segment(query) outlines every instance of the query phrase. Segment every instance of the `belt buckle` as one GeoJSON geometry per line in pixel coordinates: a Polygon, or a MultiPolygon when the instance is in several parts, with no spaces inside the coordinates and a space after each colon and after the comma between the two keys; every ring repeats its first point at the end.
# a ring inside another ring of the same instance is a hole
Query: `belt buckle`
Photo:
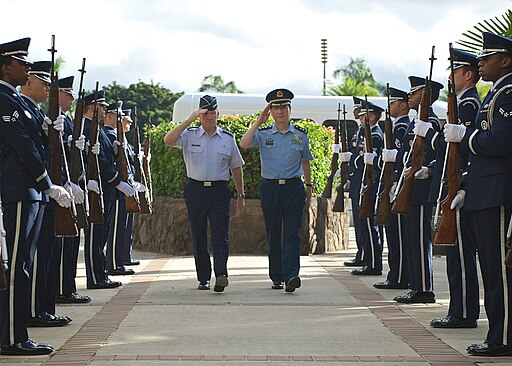
{"type": "Polygon", "coordinates": [[[286,184],[286,180],[284,179],[279,179],[278,182],[279,185],[285,185],[286,184]]]}
{"type": "Polygon", "coordinates": [[[212,182],[210,181],[205,181],[204,183],[203,181],[203,186],[206,187],[210,187],[212,186],[212,182]]]}

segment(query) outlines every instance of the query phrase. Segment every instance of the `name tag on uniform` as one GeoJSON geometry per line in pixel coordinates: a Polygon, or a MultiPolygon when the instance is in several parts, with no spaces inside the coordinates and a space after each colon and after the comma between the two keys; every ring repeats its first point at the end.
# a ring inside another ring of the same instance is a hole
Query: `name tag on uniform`
{"type": "Polygon", "coordinates": [[[286,184],[286,180],[284,179],[279,179],[278,182],[279,185],[285,185],[286,184]]]}
{"type": "Polygon", "coordinates": [[[206,187],[210,187],[212,186],[212,182],[210,181],[205,181],[204,183],[203,181],[203,186],[206,187]]]}

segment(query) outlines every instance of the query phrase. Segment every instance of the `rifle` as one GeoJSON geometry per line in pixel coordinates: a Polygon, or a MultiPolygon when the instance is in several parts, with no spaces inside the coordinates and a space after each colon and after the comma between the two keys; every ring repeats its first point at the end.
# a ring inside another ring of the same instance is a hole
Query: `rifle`
{"type": "MultiPolygon", "coordinates": [[[[133,187],[133,177],[128,171],[128,167],[129,161],[124,146],[125,137],[123,127],[122,117],[120,113],[119,105],[116,110],[117,114],[117,139],[120,144],[118,150],[118,165],[121,177],[123,181],[129,184],[133,187]]],[[[141,211],[141,210],[137,193],[135,196],[125,196],[126,212],[129,213],[137,213],[141,211]]]]}
{"type": "MultiPolygon", "coordinates": [[[[62,134],[52,127],[48,127],[48,133],[49,157],[50,175],[51,181],[61,185],[62,179],[62,169],[64,164],[66,182],[70,182],[69,173],[66,157],[64,153],[64,148],[62,134]]],[[[61,237],[78,236],[79,232],[76,222],[76,207],[73,200],[70,208],[64,208],[57,204],[54,205],[54,221],[55,237],[61,237]]],[[[59,97],[58,76],[55,70],[55,53],[57,52],[55,48],[55,35],[52,36],[51,48],[47,51],[51,52],[51,80],[48,105],[49,107],[48,117],[54,122],[61,114],[59,97]]]]}
{"type": "Polygon", "coordinates": [[[104,207],[102,184],[100,173],[98,156],[92,153],[92,146],[98,142],[99,128],[99,123],[97,103],[98,96],[99,82],[96,82],[95,97],[95,101],[93,107],[93,116],[91,122],[91,126],[89,140],[89,148],[87,156],[87,180],[95,180],[98,184],[100,192],[99,194],[92,190],[89,190],[89,201],[90,205],[89,220],[90,223],[103,223],[104,207]]]}
{"type": "MultiPolygon", "coordinates": [[[[359,216],[362,218],[372,217],[374,213],[373,211],[374,205],[374,200],[370,196],[370,191],[373,186],[373,178],[374,172],[373,165],[365,164],[363,174],[363,179],[365,184],[362,184],[361,188],[360,197],[360,201],[359,216]]],[[[373,152],[371,130],[368,101],[367,100],[367,95],[365,95],[366,109],[366,119],[364,127],[365,137],[365,151],[369,153],[373,152]]]]}
{"type": "Polygon", "coordinates": [[[338,162],[340,147],[339,129],[340,121],[340,114],[341,110],[340,103],[338,103],[337,116],[337,120],[335,126],[335,130],[334,143],[332,147],[332,151],[333,153],[331,161],[331,165],[330,174],[327,180],[326,185],[321,195],[322,198],[328,199],[332,197],[332,189],[333,181],[335,178],[338,167],[338,162]]]}
{"type": "MultiPolygon", "coordinates": [[[[143,153],[141,149],[139,130],[138,119],[137,107],[135,105],[134,110],[134,122],[135,126],[134,143],[134,162],[135,167],[134,180],[139,182],[143,184],[147,188],[147,181],[143,165],[143,153]]],[[[140,205],[142,214],[152,214],[152,204],[150,200],[149,192],[148,188],[145,192],[138,192],[140,205]]]]}
{"type": "MultiPolygon", "coordinates": [[[[443,175],[441,179],[439,190],[439,197],[441,196],[443,189],[445,176],[444,175],[447,171],[447,176],[448,190],[447,195],[439,205],[439,198],[436,210],[435,224],[437,224],[436,219],[438,216],[440,204],[442,209],[442,214],[438,230],[434,238],[433,244],[438,245],[456,245],[457,231],[456,218],[457,210],[450,207],[450,206],[460,187],[460,162],[459,143],[451,142],[447,144],[443,169],[443,175]]],[[[453,50],[451,42],[449,45],[450,57],[451,78],[448,82],[448,123],[453,124],[458,124],[457,101],[457,97],[455,92],[453,58],[453,50]]]]}
{"type": "Polygon", "coordinates": [[[152,183],[150,167],[151,152],[150,143],[150,135],[151,119],[152,115],[150,113],[149,122],[149,126],[147,129],[144,149],[143,164],[143,169],[148,185],[146,186],[148,191],[149,201],[153,205],[152,183]]]}
{"type": "Polygon", "coordinates": [[[1,199],[0,200],[0,233],[1,237],[0,248],[0,290],[4,290],[7,289],[7,281],[5,273],[9,269],[8,262],[8,255],[6,239],[6,232],[4,228],[3,217],[3,211],[1,199]]]}
{"type": "MultiPolygon", "coordinates": [[[[391,223],[391,205],[389,193],[393,184],[394,167],[394,163],[390,162],[385,162],[381,174],[379,182],[379,193],[376,204],[376,210],[375,224],[380,225],[386,225],[391,223]],[[380,186],[384,186],[381,192],[380,190],[380,186]]],[[[387,85],[387,97],[388,107],[386,111],[386,118],[384,122],[384,143],[386,149],[391,149],[393,146],[393,139],[392,124],[389,112],[390,110],[389,82],[387,85]]]]}
{"type": "Polygon", "coordinates": [[[78,70],[81,74],[80,80],[79,95],[76,105],[75,114],[73,124],[72,143],[70,149],[70,178],[72,182],[80,186],[81,180],[84,184],[81,185],[84,189],[84,203],[76,205],[77,211],[77,223],[79,228],[86,228],[88,225],[89,205],[88,198],[87,183],[85,180],[85,172],[86,172],[83,154],[76,146],[75,142],[83,133],[84,94],[82,90],[84,74],[85,74],[85,59],[83,57],[82,68],[78,70]]]}
{"type": "MultiPolygon", "coordinates": [[[[336,188],[337,193],[332,209],[333,212],[345,212],[344,199],[344,186],[348,180],[348,162],[342,162],[340,165],[340,184],[336,188]]],[[[341,141],[341,152],[348,152],[348,143],[346,123],[346,114],[345,105],[343,105],[343,124],[341,124],[340,143],[341,141]]]]}
{"type": "MultiPolygon", "coordinates": [[[[407,162],[411,159],[411,165],[410,169],[406,169],[407,163],[404,165],[400,181],[402,184],[397,187],[398,193],[394,201],[392,208],[392,212],[400,214],[407,214],[411,211],[412,205],[412,198],[415,178],[414,175],[423,166],[424,158],[424,137],[415,135],[412,148],[408,156],[407,162]]],[[[426,78],[424,87],[422,91],[422,95],[420,104],[419,119],[423,121],[428,121],[431,101],[432,86],[431,83],[433,64],[436,59],[434,56],[435,46],[432,46],[432,53],[430,59],[430,76],[426,78]]]]}

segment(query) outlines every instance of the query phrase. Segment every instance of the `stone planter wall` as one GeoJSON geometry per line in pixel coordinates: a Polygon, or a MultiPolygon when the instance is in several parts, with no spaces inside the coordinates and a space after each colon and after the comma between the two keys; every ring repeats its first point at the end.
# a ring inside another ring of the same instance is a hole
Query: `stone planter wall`
{"type": "MultiPolygon", "coordinates": [[[[133,233],[133,247],[140,250],[179,256],[193,254],[186,208],[184,200],[165,197],[156,197],[154,203],[154,215],[135,215],[133,233]]],[[[348,210],[344,213],[333,213],[331,209],[332,205],[330,200],[314,197],[304,216],[302,230],[302,255],[315,254],[340,250],[348,248],[348,229],[349,223],[348,210]]],[[[242,214],[235,215],[236,202],[233,200],[231,204],[230,239],[230,254],[266,254],[266,248],[265,229],[259,200],[246,200],[246,206],[242,214]]]]}

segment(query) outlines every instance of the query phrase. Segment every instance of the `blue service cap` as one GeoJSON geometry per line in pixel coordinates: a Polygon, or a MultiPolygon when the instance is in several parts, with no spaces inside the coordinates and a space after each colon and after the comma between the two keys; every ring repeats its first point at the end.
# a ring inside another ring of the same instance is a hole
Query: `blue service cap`
{"type": "Polygon", "coordinates": [[[29,71],[29,74],[36,77],[44,82],[49,83],[51,83],[51,78],[50,80],[52,64],[51,61],[37,61],[32,64],[29,71]]]}
{"type": "Polygon", "coordinates": [[[393,88],[394,87],[389,87],[389,99],[390,103],[401,100],[402,101],[408,102],[408,93],[399,89],[393,88]]]}
{"type": "Polygon", "coordinates": [[[28,50],[31,39],[32,38],[28,38],[28,37],[2,44],[0,44],[0,56],[11,57],[18,60],[31,65],[32,61],[28,59],[28,50]]]}
{"type": "Polygon", "coordinates": [[[123,109],[122,111],[122,115],[125,117],[127,117],[131,118],[132,110],[133,109],[123,109]]]}
{"type": "Polygon", "coordinates": [[[111,104],[107,106],[106,113],[119,113],[121,116],[122,114],[122,106],[123,102],[121,101],[116,101],[118,102],[111,103],[111,104]]]}
{"type": "Polygon", "coordinates": [[[84,97],[84,103],[85,107],[95,103],[96,102],[101,105],[108,106],[108,103],[106,103],[105,94],[104,90],[99,90],[97,100],[95,100],[95,93],[90,93],[84,97]]]}
{"type": "Polygon", "coordinates": [[[267,94],[266,99],[266,101],[270,104],[274,106],[285,105],[290,105],[291,101],[294,97],[294,95],[290,90],[281,88],[283,89],[277,89],[273,90],[267,94]]]}
{"type": "Polygon", "coordinates": [[[353,96],[353,108],[361,108],[362,104],[363,104],[364,100],[355,96],[353,96]]]}
{"type": "MultiPolygon", "coordinates": [[[[462,50],[461,49],[453,48],[452,51],[453,59],[453,63],[454,69],[456,69],[465,66],[476,68],[478,68],[478,64],[479,60],[476,55],[470,53],[462,50]]],[[[450,69],[450,65],[449,67],[446,69],[450,69]]]]}
{"type": "Polygon", "coordinates": [[[369,113],[380,113],[384,112],[384,109],[379,106],[368,101],[362,100],[361,110],[360,111],[358,115],[360,115],[358,116],[364,115],[368,112],[369,113]]]}
{"type": "MultiPolygon", "coordinates": [[[[418,90],[423,88],[425,85],[426,79],[421,77],[413,76],[409,76],[409,80],[411,87],[409,94],[410,94],[418,90]]],[[[432,80],[431,83],[433,92],[436,91],[438,92],[444,88],[442,84],[432,80]]]]}
{"type": "Polygon", "coordinates": [[[482,32],[483,43],[482,50],[478,54],[478,58],[482,58],[498,53],[503,53],[512,56],[512,39],[502,36],[497,35],[489,32],[482,32]]]}
{"type": "Polygon", "coordinates": [[[74,76],[67,76],[69,77],[62,78],[58,80],[58,84],[59,90],[60,90],[69,94],[73,96],[75,96],[73,90],[73,88],[74,76]]]}
{"type": "Polygon", "coordinates": [[[216,97],[214,97],[209,95],[205,95],[200,98],[199,105],[199,109],[206,109],[210,111],[216,110],[218,107],[217,101],[216,97]]]}

